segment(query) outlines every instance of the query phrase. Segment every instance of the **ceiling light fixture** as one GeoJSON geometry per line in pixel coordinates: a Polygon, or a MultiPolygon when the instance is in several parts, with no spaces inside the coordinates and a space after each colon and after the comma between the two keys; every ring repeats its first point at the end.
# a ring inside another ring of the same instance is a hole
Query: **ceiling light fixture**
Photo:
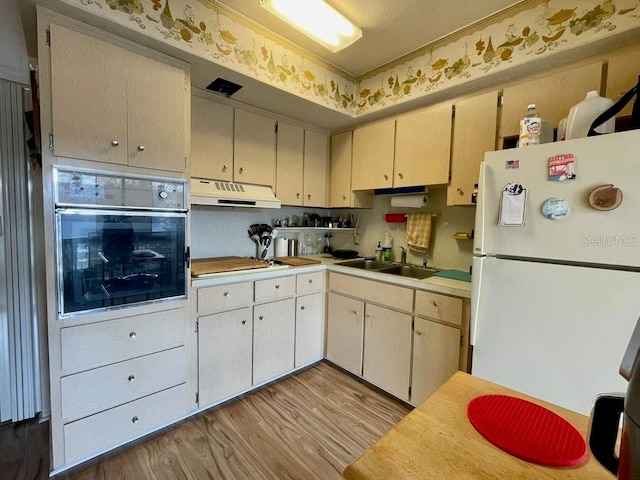
{"type": "Polygon", "coordinates": [[[341,14],[323,0],[260,0],[261,6],[265,8],[322,45],[334,53],[350,45],[362,37],[362,30],[354,25],[341,14]]]}

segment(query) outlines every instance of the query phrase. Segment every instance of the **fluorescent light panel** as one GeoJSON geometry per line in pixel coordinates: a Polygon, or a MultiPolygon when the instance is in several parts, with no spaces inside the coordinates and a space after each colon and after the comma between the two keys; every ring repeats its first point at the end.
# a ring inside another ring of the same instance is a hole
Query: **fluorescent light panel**
{"type": "Polygon", "coordinates": [[[290,24],[334,53],[352,44],[362,36],[362,31],[323,0],[261,0],[260,5],[290,24]]]}

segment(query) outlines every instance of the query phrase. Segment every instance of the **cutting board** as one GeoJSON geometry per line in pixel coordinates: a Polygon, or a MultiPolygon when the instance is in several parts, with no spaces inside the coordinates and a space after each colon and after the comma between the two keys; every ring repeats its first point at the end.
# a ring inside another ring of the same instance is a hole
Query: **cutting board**
{"type": "Polygon", "coordinates": [[[471,275],[467,272],[456,270],[444,270],[432,275],[436,277],[446,278],[463,281],[470,282],[471,280],[471,275]]]}
{"type": "Polygon", "coordinates": [[[192,261],[191,266],[191,273],[192,277],[197,277],[203,275],[209,274],[243,270],[265,268],[268,267],[268,263],[253,259],[241,257],[221,257],[217,258],[197,259],[192,261]]]}
{"type": "Polygon", "coordinates": [[[318,260],[295,256],[294,257],[288,256],[290,257],[274,257],[273,260],[281,263],[285,265],[296,266],[300,266],[316,264],[322,263],[318,260]]]}

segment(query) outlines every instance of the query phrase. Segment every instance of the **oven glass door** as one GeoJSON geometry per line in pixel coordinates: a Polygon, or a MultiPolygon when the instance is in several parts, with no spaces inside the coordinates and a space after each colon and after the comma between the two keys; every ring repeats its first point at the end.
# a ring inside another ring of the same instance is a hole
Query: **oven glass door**
{"type": "Polygon", "coordinates": [[[58,301],[60,318],[90,311],[103,310],[172,298],[185,298],[186,282],[185,242],[186,238],[186,214],[174,212],[143,212],[78,209],[64,209],[56,212],[56,230],[58,277],[58,301]]]}

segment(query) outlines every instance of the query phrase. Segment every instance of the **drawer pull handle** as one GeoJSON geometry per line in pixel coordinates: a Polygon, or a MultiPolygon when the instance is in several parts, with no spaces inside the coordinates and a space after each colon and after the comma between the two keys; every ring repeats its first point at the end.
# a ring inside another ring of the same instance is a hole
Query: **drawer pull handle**
{"type": "Polygon", "coordinates": [[[228,297],[230,296],[230,292],[224,292],[224,297],[228,297]]]}
{"type": "Polygon", "coordinates": [[[134,416],[131,420],[134,424],[138,422],[139,420],[140,419],[136,416],[134,416]]]}
{"type": "Polygon", "coordinates": [[[134,375],[130,375],[128,378],[129,383],[130,382],[133,382],[135,378],[134,375]]]}
{"type": "Polygon", "coordinates": [[[304,305],[300,307],[301,310],[305,310],[305,306],[304,305]]]}
{"type": "Polygon", "coordinates": [[[113,147],[117,147],[119,145],[119,141],[117,140],[112,140],[111,144],[113,147]]]}
{"type": "Polygon", "coordinates": [[[308,281],[309,284],[312,284],[313,282],[312,278],[311,280],[310,278],[308,281]]]}
{"type": "Polygon", "coordinates": [[[132,332],[129,333],[129,337],[132,339],[135,339],[136,337],[136,333],[132,331],[132,332]]]}
{"type": "Polygon", "coordinates": [[[434,300],[433,303],[434,306],[437,307],[439,306],[438,302],[434,300]]]}
{"type": "Polygon", "coordinates": [[[222,171],[225,172],[227,171],[228,167],[227,165],[223,165],[222,171]]]}
{"type": "Polygon", "coordinates": [[[352,313],[356,315],[358,315],[358,312],[355,310],[353,310],[352,313]]]}
{"type": "Polygon", "coordinates": [[[143,151],[145,150],[145,146],[144,145],[140,145],[137,147],[138,151],[143,151]]]}
{"type": "Polygon", "coordinates": [[[384,180],[388,180],[389,178],[387,174],[384,174],[384,180]]]}
{"type": "Polygon", "coordinates": [[[275,286],[276,289],[279,289],[280,287],[279,283],[278,285],[277,283],[275,286]]]}
{"type": "Polygon", "coordinates": [[[247,320],[242,320],[241,322],[244,326],[247,322],[247,320]]]}
{"type": "Polygon", "coordinates": [[[259,320],[263,320],[264,317],[261,315],[257,318],[259,318],[259,320]]]}
{"type": "Polygon", "coordinates": [[[399,178],[402,179],[403,178],[403,174],[402,173],[398,173],[399,178]]]}
{"type": "Polygon", "coordinates": [[[423,332],[419,331],[416,330],[416,334],[419,336],[423,336],[424,334],[423,332]]]}
{"type": "Polygon", "coordinates": [[[244,171],[244,168],[242,167],[239,168],[239,172],[241,175],[244,171]]]}

